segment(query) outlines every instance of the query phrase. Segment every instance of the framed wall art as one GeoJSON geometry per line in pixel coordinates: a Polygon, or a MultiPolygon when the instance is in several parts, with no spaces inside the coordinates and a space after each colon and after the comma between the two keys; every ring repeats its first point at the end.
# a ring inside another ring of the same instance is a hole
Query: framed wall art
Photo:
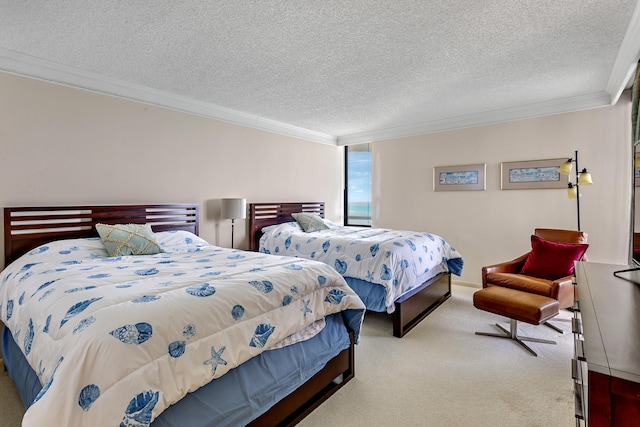
{"type": "Polygon", "coordinates": [[[434,167],[434,191],[458,191],[481,190],[485,190],[486,182],[486,164],[475,164],[473,165],[446,166],[434,167]]]}
{"type": "Polygon", "coordinates": [[[566,189],[569,183],[568,176],[560,174],[557,169],[563,163],[568,159],[565,158],[560,158],[556,159],[538,160],[514,162],[505,162],[501,163],[501,189],[505,190],[512,189],[555,189],[559,188],[566,189]]]}

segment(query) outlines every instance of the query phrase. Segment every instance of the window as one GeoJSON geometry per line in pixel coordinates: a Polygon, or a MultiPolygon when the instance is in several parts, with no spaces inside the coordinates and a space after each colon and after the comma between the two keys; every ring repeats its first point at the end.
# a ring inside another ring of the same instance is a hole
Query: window
{"type": "Polygon", "coordinates": [[[356,226],[372,226],[371,215],[371,154],[370,143],[347,146],[345,148],[345,188],[344,201],[345,211],[344,215],[345,219],[345,225],[356,226]]]}

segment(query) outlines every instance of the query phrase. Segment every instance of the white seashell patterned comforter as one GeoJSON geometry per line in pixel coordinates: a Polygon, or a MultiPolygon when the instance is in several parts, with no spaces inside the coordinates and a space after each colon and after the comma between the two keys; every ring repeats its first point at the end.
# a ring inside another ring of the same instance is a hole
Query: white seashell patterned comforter
{"type": "Polygon", "coordinates": [[[365,306],[333,269],[318,262],[219,248],[208,244],[193,234],[181,231],[156,234],[165,253],[149,256],[107,257],[100,239],[78,239],[53,242],[33,250],[7,267],[0,276],[0,319],[10,330],[44,387],[24,417],[23,426],[146,426],[167,407],[198,388],[332,313],[344,311],[350,327],[358,334],[365,306]]]}
{"type": "Polygon", "coordinates": [[[463,262],[461,254],[443,238],[435,234],[423,232],[370,228],[339,226],[327,221],[329,229],[306,233],[296,222],[289,222],[263,228],[264,233],[260,240],[260,251],[264,253],[293,256],[320,261],[332,266],[345,277],[355,278],[384,286],[386,293],[386,306],[389,313],[394,311],[394,301],[401,295],[441,272],[448,271],[459,276],[462,272],[463,262]]]}

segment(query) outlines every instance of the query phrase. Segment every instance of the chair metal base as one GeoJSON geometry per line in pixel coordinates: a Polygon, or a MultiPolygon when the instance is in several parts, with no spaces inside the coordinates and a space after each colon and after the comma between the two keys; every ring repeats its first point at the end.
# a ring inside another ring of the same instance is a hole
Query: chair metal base
{"type": "MultiPolygon", "coordinates": [[[[542,324],[552,329],[560,334],[564,334],[565,332],[564,330],[557,326],[553,324],[548,321],[547,321],[542,324]]],[[[555,318],[552,320],[557,321],[565,321],[565,319],[555,319],[555,318]]]]}
{"type": "MultiPolygon", "coordinates": [[[[561,334],[565,334],[565,330],[560,328],[560,327],[553,324],[546,320],[543,324],[561,334]]],[[[572,320],[568,319],[560,318],[555,318],[549,320],[552,320],[555,322],[569,322],[572,320]]],[[[571,307],[567,307],[566,310],[570,312],[574,312],[574,309],[571,307]]]]}
{"type": "Polygon", "coordinates": [[[519,344],[532,355],[537,357],[537,353],[522,341],[538,342],[541,343],[554,344],[558,344],[554,341],[521,336],[517,335],[517,320],[513,319],[510,319],[510,330],[506,329],[497,323],[494,325],[497,327],[503,332],[503,334],[483,332],[475,332],[476,335],[488,336],[492,337],[503,338],[511,339],[519,344]]]}

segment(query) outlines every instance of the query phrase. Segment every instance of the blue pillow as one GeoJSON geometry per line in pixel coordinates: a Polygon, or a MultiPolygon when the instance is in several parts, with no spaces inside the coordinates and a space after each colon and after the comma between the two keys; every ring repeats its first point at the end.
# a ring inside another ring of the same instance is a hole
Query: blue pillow
{"type": "Polygon", "coordinates": [[[149,224],[117,224],[113,225],[101,224],[96,224],[96,229],[109,256],[142,255],[150,255],[162,252],[161,248],[157,242],[149,224]]]}

